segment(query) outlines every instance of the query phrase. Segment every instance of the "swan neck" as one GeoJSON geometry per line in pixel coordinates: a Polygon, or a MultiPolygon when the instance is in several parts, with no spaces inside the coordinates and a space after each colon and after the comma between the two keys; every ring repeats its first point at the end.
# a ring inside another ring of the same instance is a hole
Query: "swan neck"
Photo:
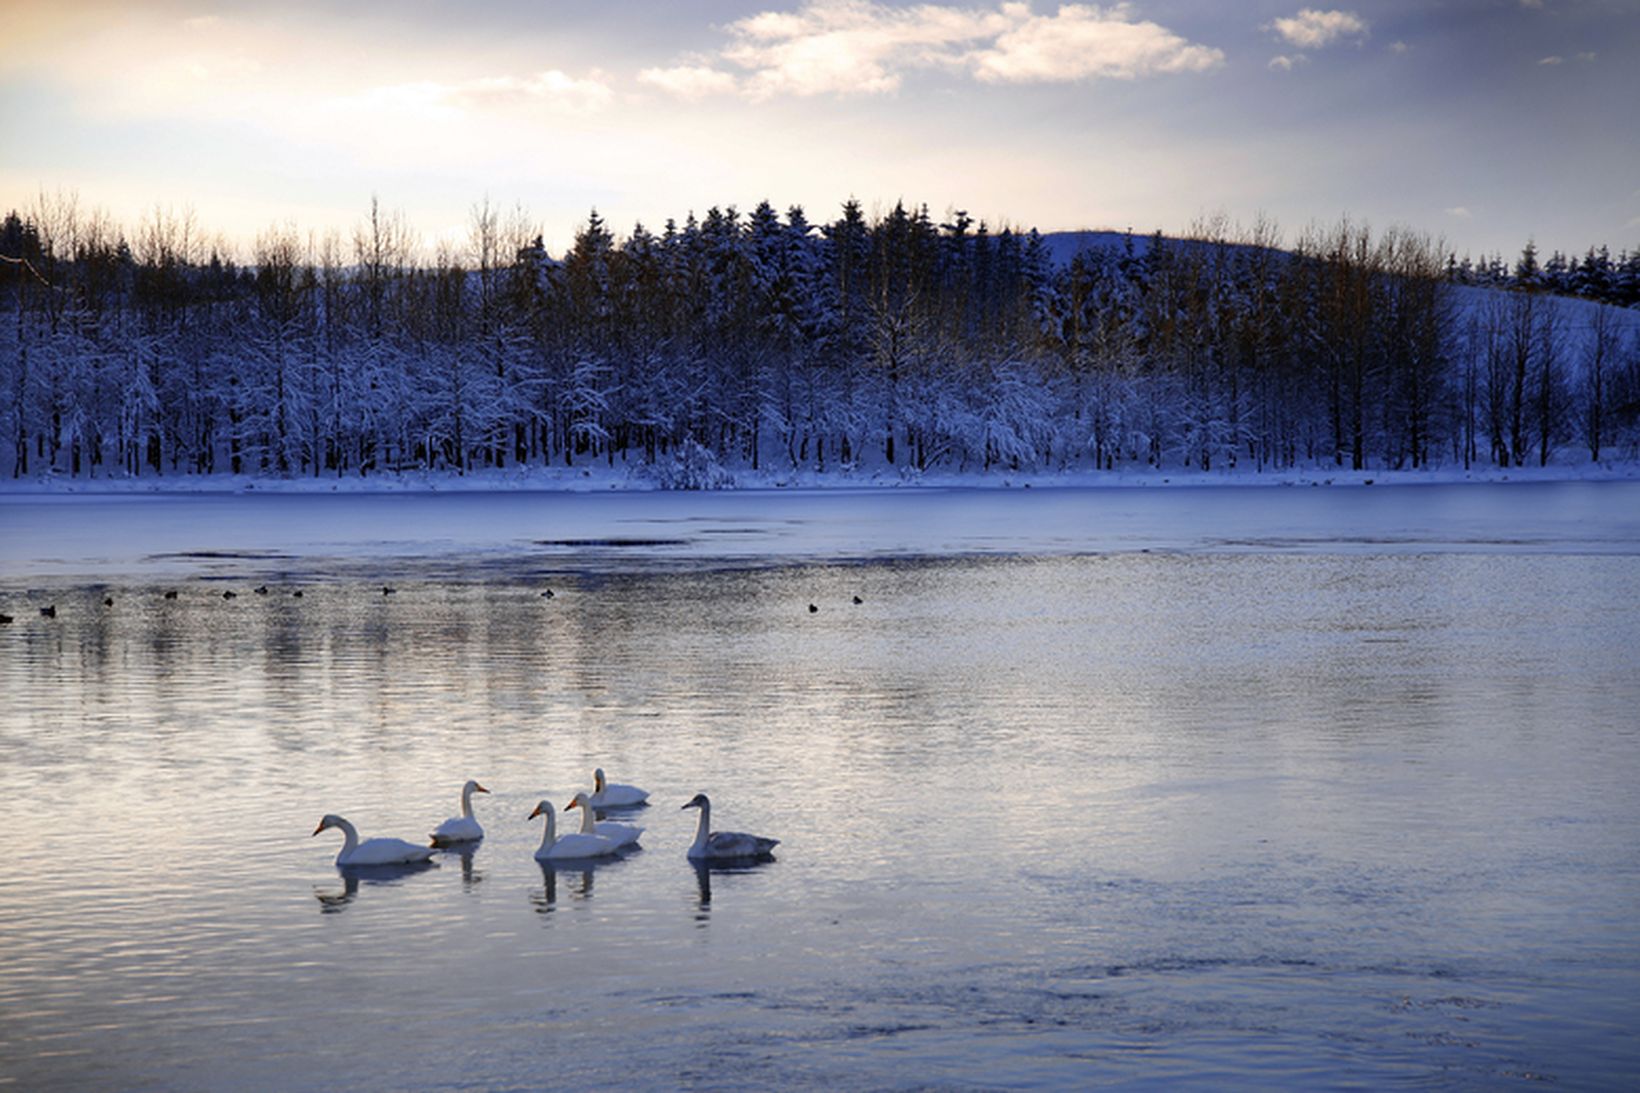
{"type": "Polygon", "coordinates": [[[584,803],[580,808],[581,814],[580,832],[584,834],[597,834],[597,829],[593,806],[584,803]]]}
{"type": "Polygon", "coordinates": [[[710,830],[710,804],[702,804],[698,809],[697,829],[692,849],[704,849],[709,838],[710,830]]]}
{"type": "Polygon", "coordinates": [[[336,826],[344,833],[344,844],[338,855],[337,862],[341,862],[351,855],[358,845],[359,841],[358,833],[355,827],[351,822],[344,819],[338,819],[336,826]]]}
{"type": "Polygon", "coordinates": [[[556,841],[555,824],[555,814],[551,811],[544,812],[545,820],[545,826],[544,835],[539,848],[540,853],[550,849],[556,841]]]}
{"type": "Polygon", "coordinates": [[[474,788],[470,783],[463,787],[461,798],[461,814],[463,818],[472,819],[474,814],[473,814],[471,801],[474,788]]]}

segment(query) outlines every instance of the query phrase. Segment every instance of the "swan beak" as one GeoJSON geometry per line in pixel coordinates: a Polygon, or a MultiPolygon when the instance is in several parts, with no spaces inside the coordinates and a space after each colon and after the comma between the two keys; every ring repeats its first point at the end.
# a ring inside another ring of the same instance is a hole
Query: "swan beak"
{"type": "Polygon", "coordinates": [[[566,811],[581,807],[581,803],[579,799],[576,799],[564,806],[566,811]]]}
{"type": "Polygon", "coordinates": [[[680,810],[686,810],[698,807],[695,802],[692,801],[681,806],[680,810]]]}
{"type": "Polygon", "coordinates": [[[325,825],[321,822],[315,829],[311,835],[316,836],[321,833],[325,829],[325,825]]]}
{"type": "Polygon", "coordinates": [[[527,819],[532,819],[542,814],[539,805],[528,815],[527,819]]]}
{"type": "Polygon", "coordinates": [[[485,793],[487,794],[491,792],[486,788],[481,785],[474,785],[475,792],[485,793]]]}

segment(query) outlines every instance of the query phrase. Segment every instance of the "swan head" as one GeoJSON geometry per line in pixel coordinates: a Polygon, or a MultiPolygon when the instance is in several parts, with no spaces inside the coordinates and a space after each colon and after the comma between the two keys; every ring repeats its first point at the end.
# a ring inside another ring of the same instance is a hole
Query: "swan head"
{"type": "Polygon", "coordinates": [[[685,809],[709,807],[709,799],[705,793],[697,793],[689,802],[681,806],[680,810],[685,809]]]}
{"type": "Polygon", "coordinates": [[[544,815],[550,817],[554,816],[554,810],[549,801],[542,799],[536,806],[526,819],[532,820],[538,816],[544,815]]]}
{"type": "Polygon", "coordinates": [[[577,793],[574,797],[565,807],[566,811],[577,808],[590,808],[590,801],[585,791],[577,793]]]}
{"type": "Polygon", "coordinates": [[[600,793],[604,791],[606,784],[605,774],[602,768],[597,768],[594,772],[595,793],[600,793]]]}
{"type": "Polygon", "coordinates": [[[342,818],[334,814],[325,814],[311,835],[316,836],[325,830],[334,827],[338,827],[345,822],[342,818]]]}
{"type": "Polygon", "coordinates": [[[463,787],[463,794],[475,792],[488,794],[490,791],[475,780],[468,780],[463,787]]]}

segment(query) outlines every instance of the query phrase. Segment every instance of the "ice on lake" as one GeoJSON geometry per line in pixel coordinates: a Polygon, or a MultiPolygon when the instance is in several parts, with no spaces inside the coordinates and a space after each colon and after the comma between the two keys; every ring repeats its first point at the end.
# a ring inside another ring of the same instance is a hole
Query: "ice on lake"
{"type": "Polygon", "coordinates": [[[1334,490],[904,491],[810,494],[0,498],[0,783],[11,860],[0,898],[0,1073],[23,1088],[546,1086],[1141,1086],[1626,1085],[1640,1068],[1640,794],[1640,486],[1559,484],[1334,490]],[[542,870],[535,800],[565,803],[597,767],[652,791],[642,851],[597,865],[542,870]],[[338,874],[335,832],[308,837],[323,812],[342,812],[368,834],[420,838],[451,813],[469,776],[493,790],[474,802],[489,837],[422,870],[338,874]],[[774,863],[701,872],[683,858],[694,816],[678,807],[705,789],[720,825],[781,838],[774,863]]]}

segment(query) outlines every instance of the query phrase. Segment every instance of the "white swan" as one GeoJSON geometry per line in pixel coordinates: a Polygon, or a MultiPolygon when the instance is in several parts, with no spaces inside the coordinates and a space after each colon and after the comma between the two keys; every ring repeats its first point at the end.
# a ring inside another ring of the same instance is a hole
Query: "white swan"
{"type": "Polygon", "coordinates": [[[599,768],[594,771],[594,791],[589,798],[592,807],[602,809],[613,808],[634,807],[645,804],[649,793],[633,785],[607,783],[603,769],[599,768]]]}
{"type": "Polygon", "coordinates": [[[696,836],[686,855],[691,859],[706,860],[752,859],[768,857],[781,840],[734,832],[710,832],[710,802],[705,793],[699,793],[681,809],[697,808],[699,812],[696,836]]]}
{"type": "Polygon", "coordinates": [[[566,810],[578,808],[582,810],[580,833],[596,835],[611,839],[619,848],[636,844],[645,828],[632,825],[610,822],[596,821],[595,816],[595,808],[590,803],[588,794],[583,791],[577,793],[570,803],[566,806],[566,810]]]}
{"type": "Polygon", "coordinates": [[[344,835],[344,844],[335,861],[336,866],[366,866],[399,864],[428,861],[432,856],[432,848],[411,843],[401,839],[381,837],[360,841],[357,830],[351,822],[335,814],[328,814],[323,817],[314,831],[314,836],[331,827],[340,828],[344,835]]]}
{"type": "Polygon", "coordinates": [[[529,816],[532,820],[539,815],[545,815],[546,821],[544,837],[534,856],[539,861],[557,861],[606,856],[615,853],[617,846],[613,840],[594,834],[571,833],[560,838],[555,834],[555,812],[549,801],[541,800],[529,816]]]}
{"type": "Polygon", "coordinates": [[[461,794],[461,815],[445,820],[431,835],[433,847],[444,847],[460,843],[481,840],[484,836],[484,830],[474,817],[471,800],[473,792],[486,793],[490,792],[475,780],[469,780],[464,784],[461,794]]]}

